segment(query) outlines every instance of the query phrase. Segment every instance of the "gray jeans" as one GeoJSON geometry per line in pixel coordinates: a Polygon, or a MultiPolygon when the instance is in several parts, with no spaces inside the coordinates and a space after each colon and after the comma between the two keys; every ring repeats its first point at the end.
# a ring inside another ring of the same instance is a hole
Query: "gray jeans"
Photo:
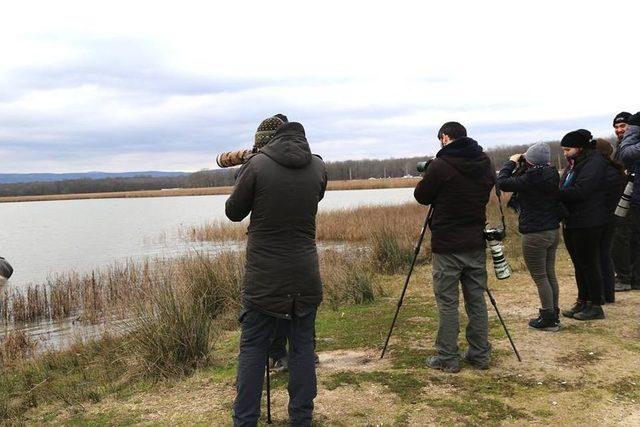
{"type": "Polygon", "coordinates": [[[527,267],[537,287],[542,308],[546,310],[553,310],[558,307],[559,289],[555,271],[555,265],[556,253],[560,238],[559,229],[524,234],[522,234],[522,246],[524,259],[527,267]]]}
{"type": "Polygon", "coordinates": [[[466,337],[469,347],[466,357],[480,363],[488,362],[490,357],[490,346],[488,342],[488,315],[484,294],[487,287],[486,255],[484,249],[469,252],[453,254],[434,254],[432,259],[434,292],[439,312],[439,324],[436,342],[436,348],[440,357],[445,360],[457,360],[459,356],[458,351],[459,318],[458,314],[459,298],[459,288],[457,284],[461,283],[468,323],[466,329],[466,337]]]}

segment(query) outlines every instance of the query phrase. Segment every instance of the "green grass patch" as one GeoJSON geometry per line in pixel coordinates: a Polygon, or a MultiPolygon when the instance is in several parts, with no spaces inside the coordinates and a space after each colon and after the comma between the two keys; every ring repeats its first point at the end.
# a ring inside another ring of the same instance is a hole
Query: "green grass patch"
{"type": "Polygon", "coordinates": [[[398,372],[386,372],[382,371],[368,372],[364,372],[342,371],[331,375],[322,383],[327,389],[333,390],[341,386],[351,385],[357,388],[363,383],[375,383],[380,384],[398,396],[404,402],[415,403],[422,400],[422,388],[428,383],[412,373],[404,371],[398,372]]]}

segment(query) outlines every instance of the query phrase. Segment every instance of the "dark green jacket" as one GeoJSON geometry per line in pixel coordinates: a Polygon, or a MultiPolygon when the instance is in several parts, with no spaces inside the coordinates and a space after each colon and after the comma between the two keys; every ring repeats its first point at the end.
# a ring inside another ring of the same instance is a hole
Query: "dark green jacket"
{"type": "Polygon", "coordinates": [[[316,233],[316,217],[318,202],[323,198],[327,182],[326,168],[320,157],[312,155],[301,124],[293,122],[279,128],[272,140],[240,168],[234,190],[226,203],[226,216],[233,221],[241,221],[251,212],[248,230],[247,255],[242,293],[244,307],[257,310],[270,315],[289,319],[292,315],[303,316],[316,309],[322,299],[322,290],[315,239],[316,233]]]}

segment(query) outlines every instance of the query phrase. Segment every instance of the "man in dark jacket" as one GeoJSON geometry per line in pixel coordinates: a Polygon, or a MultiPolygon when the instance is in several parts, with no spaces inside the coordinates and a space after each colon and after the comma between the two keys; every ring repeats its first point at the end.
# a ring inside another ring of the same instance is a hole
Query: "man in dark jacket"
{"type": "Polygon", "coordinates": [[[615,117],[621,116],[620,123],[624,125],[624,132],[620,134],[621,126],[615,129],[619,142],[614,158],[618,162],[623,164],[628,174],[636,173],[630,209],[629,207],[626,217],[618,219],[615,232],[612,252],[616,273],[615,291],[619,292],[634,289],[640,289],[640,176],[638,166],[640,162],[640,112],[633,115],[622,113],[615,117]]]}
{"type": "Polygon", "coordinates": [[[488,316],[484,293],[487,286],[487,279],[484,228],[486,221],[485,209],[495,180],[495,172],[488,157],[475,140],[467,137],[466,129],[458,122],[448,122],[443,125],[438,133],[442,148],[428,166],[414,193],[417,202],[433,207],[433,215],[430,222],[434,292],[439,312],[439,327],[436,342],[437,355],[427,359],[426,366],[448,372],[460,371],[457,340],[459,331],[458,304],[459,296],[458,283],[462,284],[465,307],[469,321],[465,332],[469,347],[463,358],[476,368],[487,369],[490,361],[490,346],[488,342],[488,316]]]}
{"type": "Polygon", "coordinates": [[[292,426],[311,425],[314,399],[317,391],[314,358],[314,333],[316,310],[322,299],[322,290],[315,239],[317,207],[325,192],[327,181],[325,165],[320,157],[312,155],[301,124],[286,122],[280,114],[281,124],[272,118],[265,120],[258,129],[256,137],[269,142],[240,168],[234,190],[226,203],[226,216],[233,221],[241,221],[251,212],[248,230],[247,257],[242,292],[243,311],[240,317],[241,327],[240,353],[238,358],[237,395],[234,403],[233,420],[235,426],[255,426],[259,417],[263,380],[269,347],[277,331],[283,322],[290,345],[289,360],[289,413],[292,426]]]}

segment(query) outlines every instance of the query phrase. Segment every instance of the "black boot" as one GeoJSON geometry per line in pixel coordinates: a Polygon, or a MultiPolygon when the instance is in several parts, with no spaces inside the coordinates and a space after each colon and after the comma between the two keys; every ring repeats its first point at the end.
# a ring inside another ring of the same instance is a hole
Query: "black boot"
{"type": "Polygon", "coordinates": [[[573,318],[575,314],[581,311],[586,308],[586,303],[585,301],[577,300],[573,307],[571,309],[563,311],[562,314],[564,317],[573,318]]]}
{"type": "Polygon", "coordinates": [[[535,319],[531,319],[529,322],[530,327],[538,330],[549,331],[555,332],[559,330],[559,323],[556,322],[554,310],[548,309],[539,309],[539,317],[535,319]]]}
{"type": "Polygon", "coordinates": [[[585,309],[574,315],[574,319],[579,320],[596,320],[605,318],[604,311],[600,305],[595,305],[589,302],[585,309]]]}
{"type": "Polygon", "coordinates": [[[554,310],[554,319],[557,324],[560,325],[560,319],[559,314],[560,316],[560,311],[558,307],[555,307],[554,310]]]}

